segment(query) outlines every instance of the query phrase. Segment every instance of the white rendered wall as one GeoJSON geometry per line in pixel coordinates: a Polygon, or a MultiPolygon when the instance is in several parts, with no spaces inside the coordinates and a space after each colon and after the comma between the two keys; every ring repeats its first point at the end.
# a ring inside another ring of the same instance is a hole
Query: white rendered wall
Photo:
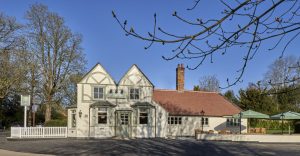
{"type": "MultiPolygon", "coordinates": [[[[195,136],[195,129],[202,129],[201,122],[201,117],[199,116],[182,116],[182,123],[180,126],[179,124],[177,125],[168,124],[167,129],[167,136],[195,136]]],[[[216,132],[219,131],[227,129],[234,133],[239,133],[240,129],[240,127],[238,126],[232,126],[228,127],[226,126],[226,122],[227,118],[221,117],[208,117],[209,123],[208,125],[204,125],[203,127],[203,131],[207,131],[212,130],[216,132]]],[[[247,131],[247,119],[242,119],[242,133],[246,133],[247,131]]]]}

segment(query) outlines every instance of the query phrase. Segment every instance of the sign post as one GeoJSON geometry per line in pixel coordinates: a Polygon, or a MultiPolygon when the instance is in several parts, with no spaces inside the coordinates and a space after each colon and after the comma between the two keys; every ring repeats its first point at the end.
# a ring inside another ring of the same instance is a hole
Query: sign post
{"type": "Polygon", "coordinates": [[[27,119],[27,106],[30,106],[30,95],[21,95],[21,106],[24,106],[24,129],[26,127],[27,119]]]}
{"type": "Polygon", "coordinates": [[[32,107],[32,126],[35,127],[35,114],[38,108],[38,105],[37,104],[33,104],[32,107]]]}

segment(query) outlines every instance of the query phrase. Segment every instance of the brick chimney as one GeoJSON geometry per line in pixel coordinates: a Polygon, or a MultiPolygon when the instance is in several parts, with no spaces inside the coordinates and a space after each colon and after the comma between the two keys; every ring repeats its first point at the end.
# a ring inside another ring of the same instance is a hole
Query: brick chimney
{"type": "Polygon", "coordinates": [[[177,68],[176,69],[176,90],[180,92],[183,92],[184,90],[184,72],[185,68],[184,68],[183,64],[178,64],[177,68]]]}

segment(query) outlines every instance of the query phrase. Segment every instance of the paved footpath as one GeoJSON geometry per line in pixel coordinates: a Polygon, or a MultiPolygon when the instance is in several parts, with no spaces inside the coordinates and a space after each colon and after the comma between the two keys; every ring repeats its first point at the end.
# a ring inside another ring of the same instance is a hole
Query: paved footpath
{"type": "Polygon", "coordinates": [[[5,150],[0,149],[0,155],[3,156],[51,156],[49,155],[37,154],[27,153],[17,152],[5,150]]]}

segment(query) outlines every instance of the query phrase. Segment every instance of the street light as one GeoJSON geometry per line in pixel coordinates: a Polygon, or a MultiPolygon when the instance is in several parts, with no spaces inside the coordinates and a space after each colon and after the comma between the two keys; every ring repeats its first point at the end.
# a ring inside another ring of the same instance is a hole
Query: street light
{"type": "Polygon", "coordinates": [[[242,112],[240,112],[239,115],[239,123],[240,133],[241,135],[242,127],[242,112]]]}
{"type": "Polygon", "coordinates": [[[282,126],[282,136],[283,134],[283,119],[285,115],[284,114],[283,112],[281,115],[282,124],[281,122],[282,126]]]}
{"type": "Polygon", "coordinates": [[[203,110],[200,112],[201,116],[201,133],[203,133],[203,126],[204,122],[203,117],[205,113],[203,110]]]}

